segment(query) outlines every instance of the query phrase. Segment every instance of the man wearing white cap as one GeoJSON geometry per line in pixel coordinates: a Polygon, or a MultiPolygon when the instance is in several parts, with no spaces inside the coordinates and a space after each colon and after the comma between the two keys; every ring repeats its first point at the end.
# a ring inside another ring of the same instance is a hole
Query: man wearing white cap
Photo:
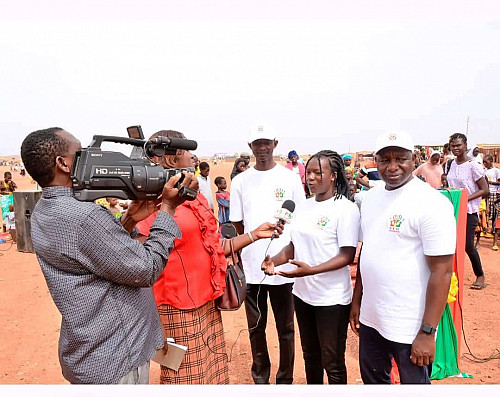
{"type": "MultiPolygon", "coordinates": [[[[275,383],[291,384],[293,380],[294,352],[294,330],[292,285],[294,281],[280,276],[266,277],[260,267],[266,255],[275,255],[290,242],[289,228],[285,227],[282,235],[271,243],[258,241],[242,250],[242,258],[247,284],[247,296],[245,304],[252,354],[252,377],[256,384],[269,384],[270,374],[270,361],[266,342],[267,302],[269,296],[275,320],[279,340],[280,360],[275,383]]],[[[247,233],[265,221],[276,222],[274,216],[286,200],[293,200],[298,207],[305,198],[301,180],[288,170],[274,161],[273,152],[278,143],[274,132],[268,125],[260,124],[252,128],[248,144],[255,157],[256,165],[235,176],[231,185],[230,218],[239,234],[247,233]]],[[[294,265],[284,265],[293,271],[294,265]]]]}
{"type": "Polygon", "coordinates": [[[402,383],[430,383],[428,365],[433,362],[435,351],[435,333],[447,300],[452,270],[452,263],[456,240],[456,228],[452,205],[447,198],[427,184],[413,176],[415,158],[412,139],[407,133],[391,133],[380,136],[377,140],[375,153],[379,175],[385,182],[385,188],[368,190],[361,207],[361,240],[363,244],[351,309],[351,327],[360,338],[359,359],[362,379],[365,384],[390,383],[391,358],[395,358],[402,383]]]}

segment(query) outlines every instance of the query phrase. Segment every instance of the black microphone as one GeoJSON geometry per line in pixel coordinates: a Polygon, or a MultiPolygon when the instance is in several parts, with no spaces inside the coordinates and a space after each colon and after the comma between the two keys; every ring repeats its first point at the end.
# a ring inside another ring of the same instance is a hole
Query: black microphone
{"type": "MultiPolygon", "coordinates": [[[[284,226],[286,222],[287,223],[291,223],[290,222],[292,218],[292,213],[294,212],[296,204],[291,200],[285,200],[282,206],[277,212],[274,217],[278,219],[278,223],[282,226],[284,226]]],[[[272,240],[278,236],[275,232],[270,239],[272,240]]]]}

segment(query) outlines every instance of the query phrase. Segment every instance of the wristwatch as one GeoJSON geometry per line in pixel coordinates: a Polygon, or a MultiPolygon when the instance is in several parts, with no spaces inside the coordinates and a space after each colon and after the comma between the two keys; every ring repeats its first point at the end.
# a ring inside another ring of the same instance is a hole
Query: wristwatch
{"type": "Polygon", "coordinates": [[[435,334],[437,330],[438,329],[426,324],[422,324],[420,330],[425,333],[428,334],[435,334]]]}

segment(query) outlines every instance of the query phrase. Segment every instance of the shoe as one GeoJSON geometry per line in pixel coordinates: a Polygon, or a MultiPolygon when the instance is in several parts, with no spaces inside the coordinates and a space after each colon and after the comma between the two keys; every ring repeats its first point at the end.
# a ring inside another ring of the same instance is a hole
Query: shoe
{"type": "Polygon", "coordinates": [[[476,281],[476,282],[473,283],[470,288],[476,290],[481,290],[485,288],[486,288],[487,284],[476,281]]]}
{"type": "Polygon", "coordinates": [[[480,237],[485,237],[485,236],[484,232],[480,232],[480,237]]]}
{"type": "Polygon", "coordinates": [[[493,234],[486,232],[488,233],[485,233],[484,237],[487,238],[493,238],[494,236],[493,234]]]}
{"type": "Polygon", "coordinates": [[[492,248],[493,251],[498,251],[499,249],[500,248],[496,245],[495,244],[492,248]]]}

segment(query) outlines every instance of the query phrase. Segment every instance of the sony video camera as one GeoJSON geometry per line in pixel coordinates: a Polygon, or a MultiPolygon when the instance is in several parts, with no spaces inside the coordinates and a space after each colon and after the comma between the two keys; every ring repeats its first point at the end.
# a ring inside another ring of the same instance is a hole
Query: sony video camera
{"type": "MultiPolygon", "coordinates": [[[[161,166],[153,163],[150,159],[154,156],[160,157],[166,154],[175,154],[178,149],[189,150],[195,150],[197,146],[197,141],[177,138],[158,137],[145,141],[141,126],[127,127],[129,138],[112,136],[95,135],[89,147],[80,150],[76,152],[71,172],[71,177],[73,184],[74,197],[81,201],[93,201],[99,198],[108,197],[137,200],[150,200],[155,199],[161,194],[164,184],[173,176],[183,171],[194,172],[194,169],[165,169],[161,166]],[[134,146],[131,156],[129,157],[119,152],[105,151],[100,150],[102,142],[111,142],[128,144],[134,146]]],[[[180,196],[193,201],[198,192],[185,186],[180,186],[180,181],[178,185],[180,196]]]]}

